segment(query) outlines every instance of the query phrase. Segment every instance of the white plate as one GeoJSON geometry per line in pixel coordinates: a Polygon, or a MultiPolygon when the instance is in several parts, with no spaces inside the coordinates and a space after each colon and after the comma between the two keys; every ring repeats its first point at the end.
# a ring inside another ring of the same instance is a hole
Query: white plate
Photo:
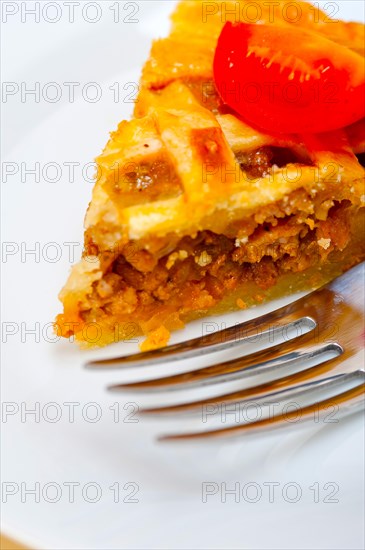
{"type": "MultiPolygon", "coordinates": [[[[355,549],[364,547],[363,496],[364,433],[361,415],[334,423],[313,423],[304,430],[283,432],[265,437],[173,446],[156,444],[153,436],[179,427],[170,421],[133,421],[133,405],[125,406],[137,397],[113,396],[104,391],[106,384],[128,379],[130,372],[94,373],[81,368],[86,358],[136,351],[137,343],[118,344],[101,351],[81,352],[69,342],[53,342],[49,325],[60,308],[56,296],[65,279],[70,264],[69,243],[81,243],[83,217],[93,184],[83,179],[80,170],[103,148],[109,130],[130,114],[133,105],[124,101],[137,81],[152,38],[166,32],[172,4],[166,1],[120,4],[120,23],[114,23],[116,2],[101,2],[86,9],[87,19],[101,18],[95,24],[85,21],[76,10],[74,23],[69,23],[65,3],[53,4],[37,24],[22,9],[32,3],[17,3],[19,10],[3,24],[3,80],[30,88],[37,82],[48,99],[55,90],[44,85],[56,81],[64,97],[52,104],[41,96],[38,104],[29,94],[22,103],[19,91],[3,104],[3,160],[7,170],[19,170],[3,182],[3,240],[8,254],[3,257],[3,276],[2,467],[2,531],[37,549],[201,549],[205,548],[296,549],[355,549]],[[74,104],[67,101],[65,82],[77,82],[79,91],[87,82],[97,82],[103,98],[95,103],[88,103],[77,90],[74,104]],[[48,163],[59,163],[60,179],[52,184],[52,165],[37,182],[24,172],[36,163],[45,171],[48,163]],[[75,181],[71,183],[66,162],[76,162],[75,181]],[[121,101],[113,102],[113,90],[118,82],[121,101]],[[239,496],[228,494],[223,502],[224,489],[239,489],[239,496]],[[68,483],[76,483],[74,501],[70,497],[68,483]],[[204,482],[213,493],[203,502],[204,482]],[[39,407],[39,419],[24,411],[39,407]],[[276,483],[273,499],[269,494],[269,482],[276,483]],[[51,24],[43,20],[60,16],[59,22],[51,24]],[[40,492],[39,498],[25,491],[34,488],[40,492]],[[75,416],[72,423],[68,412],[73,405],[75,416]],[[139,19],[136,23],[121,22],[126,18],[139,19]],[[91,419],[96,412],[102,417],[92,423],[91,419]],[[35,248],[37,252],[33,256],[24,252],[35,248]],[[52,423],[55,413],[62,416],[52,423]],[[26,332],[35,327],[36,335],[26,332]]],[[[361,18],[361,1],[332,3],[344,19],[361,18]]],[[[173,342],[202,333],[201,321],[174,335],[173,342]]],[[[214,322],[233,323],[255,313],[229,315],[214,322]]],[[[77,259],[82,246],[75,246],[77,259]]]]}

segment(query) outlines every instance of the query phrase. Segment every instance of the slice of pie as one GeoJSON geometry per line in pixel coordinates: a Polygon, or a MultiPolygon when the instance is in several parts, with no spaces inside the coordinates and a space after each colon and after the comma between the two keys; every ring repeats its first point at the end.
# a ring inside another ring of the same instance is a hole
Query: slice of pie
{"type": "MultiPolygon", "coordinates": [[[[58,333],[89,345],[102,345],[143,334],[148,336],[141,349],[148,349],[166,344],[171,330],[181,328],[191,319],[236,308],[245,308],[264,300],[297,290],[316,287],[365,258],[363,214],[365,203],[363,156],[365,151],[364,121],[359,120],[346,127],[319,134],[289,134],[266,132],[250,124],[225,103],[214,84],[213,63],[218,39],[226,20],[236,21],[236,6],[245,7],[245,2],[206,2],[186,0],[180,3],[172,18],[173,23],[170,37],[154,42],[149,60],[144,67],[134,119],[120,123],[97,162],[98,174],[85,222],[85,248],[82,260],[74,267],[60,295],[64,310],[56,320],[58,333]]],[[[282,2],[273,23],[267,2],[263,2],[259,23],[304,28],[363,56],[364,26],[356,23],[325,23],[308,3],[282,2]],[[301,6],[301,21],[288,23],[287,10],[291,4],[301,6]]]]}

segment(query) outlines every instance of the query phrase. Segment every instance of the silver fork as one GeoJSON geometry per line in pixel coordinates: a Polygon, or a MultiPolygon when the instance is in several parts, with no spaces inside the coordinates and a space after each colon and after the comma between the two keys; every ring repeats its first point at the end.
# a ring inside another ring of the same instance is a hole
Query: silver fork
{"type": "MultiPolygon", "coordinates": [[[[201,414],[227,406],[242,409],[253,402],[267,405],[271,403],[284,403],[294,399],[310,401],[300,408],[300,422],[312,419],[315,412],[317,420],[327,414],[330,407],[335,407],[337,418],[349,415],[364,408],[365,377],[364,362],[364,295],[365,261],[329,284],[286,306],[257,318],[205,336],[155,350],[127,356],[89,362],[86,366],[93,369],[108,368],[116,369],[160,364],[236,348],[240,352],[236,358],[192,371],[126,384],[118,384],[108,387],[113,391],[155,392],[223,385],[223,392],[216,396],[165,406],[141,409],[140,413],[144,415],[155,415],[175,418],[201,414]],[[241,348],[258,336],[262,350],[243,355],[241,348]],[[224,393],[224,383],[235,381],[242,385],[238,391],[224,393]],[[265,383],[254,384],[255,377],[264,375],[265,383]]],[[[160,440],[182,440],[214,437],[261,431],[290,425],[298,416],[298,409],[285,413],[278,411],[267,418],[206,430],[160,436],[160,440]]]]}

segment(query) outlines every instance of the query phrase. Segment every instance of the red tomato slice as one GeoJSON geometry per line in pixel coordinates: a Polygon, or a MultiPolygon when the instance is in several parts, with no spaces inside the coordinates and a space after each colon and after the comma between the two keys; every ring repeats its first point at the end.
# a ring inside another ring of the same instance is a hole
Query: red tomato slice
{"type": "Polygon", "coordinates": [[[365,82],[364,59],[358,54],[334,42],[315,33],[288,26],[277,26],[239,23],[235,24],[228,22],[224,27],[219,38],[214,58],[214,77],[217,88],[224,102],[248,121],[269,132],[298,133],[315,133],[329,131],[349,125],[365,116],[365,82]]]}

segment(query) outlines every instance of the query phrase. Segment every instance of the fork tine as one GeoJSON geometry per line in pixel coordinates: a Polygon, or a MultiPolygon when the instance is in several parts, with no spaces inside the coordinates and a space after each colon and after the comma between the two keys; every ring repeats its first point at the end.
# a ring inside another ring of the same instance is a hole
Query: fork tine
{"type": "MultiPolygon", "coordinates": [[[[233,401],[229,401],[229,407],[234,406],[238,412],[253,403],[258,405],[281,404],[287,400],[294,400],[308,397],[313,398],[314,402],[320,401],[321,394],[325,391],[330,390],[332,394],[335,388],[340,389],[346,383],[356,382],[364,380],[364,374],[360,371],[355,371],[351,373],[337,374],[324,378],[322,377],[286,388],[273,391],[268,391],[263,394],[259,394],[233,401]],[[319,399],[315,399],[317,395],[319,399]]],[[[200,407],[200,415],[204,412],[208,415],[213,415],[226,410],[226,402],[220,401],[218,406],[215,405],[214,400],[211,400],[205,411],[203,406],[200,407]]],[[[142,409],[141,413],[143,414],[145,410],[142,409]]]]}
{"type": "MultiPolygon", "coordinates": [[[[261,432],[279,428],[288,427],[288,424],[304,423],[314,419],[314,413],[319,418],[328,412],[328,407],[333,406],[338,407],[337,413],[339,418],[349,415],[364,409],[365,403],[364,399],[365,391],[365,384],[363,383],[351,389],[324,400],[319,401],[299,409],[300,413],[300,418],[298,418],[298,409],[282,414],[268,418],[248,423],[221,428],[208,431],[194,432],[179,434],[169,434],[158,437],[158,441],[182,441],[198,439],[216,438],[261,432]]],[[[337,378],[348,377],[348,375],[338,375],[337,378]]],[[[333,380],[329,378],[330,385],[333,380]]]]}
{"type": "Polygon", "coordinates": [[[134,367],[158,364],[199,356],[225,350],[234,346],[241,345],[248,342],[254,338],[260,337],[260,344],[272,345],[276,338],[292,339],[312,330],[317,326],[313,318],[301,314],[299,306],[302,302],[302,298],[295,302],[265,315],[237,325],[196,338],[176,344],[153,350],[110,359],[88,361],[84,367],[91,369],[100,368],[111,368],[134,367]]]}
{"type": "Polygon", "coordinates": [[[158,392],[192,388],[223,383],[230,381],[246,379],[256,375],[270,372],[270,379],[274,380],[296,371],[305,369],[309,360],[322,359],[322,362],[329,353],[335,357],[343,353],[342,347],[336,343],[310,345],[304,346],[299,350],[293,348],[292,341],[287,346],[281,345],[252,354],[215,365],[197,370],[150,380],[124,384],[117,384],[107,387],[112,391],[137,390],[158,392]]]}
{"type": "Polygon", "coordinates": [[[304,370],[282,377],[270,382],[266,382],[261,384],[236,391],[218,395],[214,397],[209,397],[171,405],[156,407],[140,408],[139,413],[143,415],[166,415],[171,416],[194,415],[202,413],[203,407],[214,406],[214,407],[237,403],[246,403],[249,401],[263,401],[275,393],[292,390],[302,385],[303,386],[310,381],[314,382],[328,378],[328,373],[333,372],[344,356],[342,355],[336,358],[317,365],[311,368],[304,370]]]}

